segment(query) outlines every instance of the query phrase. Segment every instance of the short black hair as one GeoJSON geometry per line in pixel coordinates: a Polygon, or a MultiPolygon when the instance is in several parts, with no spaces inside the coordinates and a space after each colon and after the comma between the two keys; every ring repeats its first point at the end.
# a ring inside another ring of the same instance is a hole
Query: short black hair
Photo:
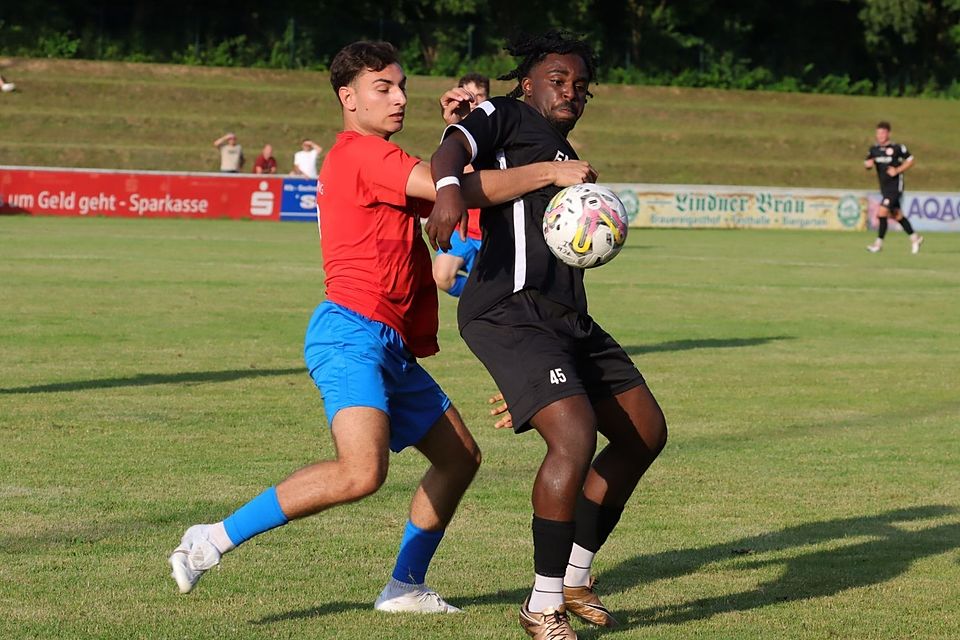
{"type": "MultiPolygon", "coordinates": [[[[594,50],[587,42],[568,31],[552,30],[541,35],[535,36],[519,35],[505,48],[512,56],[524,58],[513,71],[498,77],[499,80],[517,80],[518,84],[507,96],[517,98],[521,96],[523,91],[519,81],[528,76],[532,68],[550,54],[577,54],[583,59],[591,82],[597,77],[597,59],[594,50]]],[[[588,97],[593,96],[588,92],[588,97]]]]}
{"type": "Polygon", "coordinates": [[[346,46],[337,53],[330,65],[330,80],[335,94],[339,97],[339,88],[350,85],[365,70],[380,71],[389,65],[398,62],[398,53],[395,47],[390,43],[381,41],[372,42],[368,41],[358,41],[346,46]]]}
{"type": "Polygon", "coordinates": [[[891,124],[887,121],[880,121],[876,126],[876,128],[880,129],[884,129],[888,131],[892,130],[891,124]]]}
{"type": "Polygon", "coordinates": [[[458,87],[465,87],[467,84],[472,83],[479,87],[483,88],[489,96],[490,90],[490,78],[480,73],[470,72],[461,77],[458,83],[458,87]]]}

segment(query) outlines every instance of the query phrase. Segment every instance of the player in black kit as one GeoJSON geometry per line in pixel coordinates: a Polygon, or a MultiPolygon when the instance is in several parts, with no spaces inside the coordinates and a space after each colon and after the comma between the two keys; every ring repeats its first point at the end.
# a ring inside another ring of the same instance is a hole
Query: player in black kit
{"type": "MultiPolygon", "coordinates": [[[[533,638],[576,639],[567,617],[568,611],[594,624],[613,626],[617,623],[594,591],[590,568],[595,554],[609,536],[642,475],[662,450],[668,437],[664,415],[636,367],[618,343],[589,316],[582,272],[555,259],[543,239],[542,220],[548,200],[560,189],[543,188],[505,205],[483,209],[481,220],[483,239],[480,253],[463,292],[457,314],[462,337],[491,374],[507,402],[516,433],[535,428],[548,447],[533,486],[534,589],[520,608],[520,624],[533,638]],[[595,457],[598,430],[610,443],[595,457]]],[[[560,31],[518,41],[507,50],[523,58],[517,69],[500,79],[519,81],[511,95],[491,99],[445,131],[443,142],[431,160],[438,198],[426,228],[433,245],[444,245],[465,212],[457,181],[467,163],[478,169],[514,167],[540,161],[577,160],[577,155],[566,138],[584,111],[595,71],[594,52],[586,43],[560,31]]]]}
{"type": "Polygon", "coordinates": [[[902,214],[901,203],[904,187],[902,174],[913,166],[914,158],[905,145],[895,143],[890,140],[891,126],[889,122],[883,121],[876,125],[876,144],[870,147],[864,163],[865,169],[876,168],[882,199],[878,214],[878,238],[866,249],[873,253],[881,252],[888,224],[888,219],[891,215],[910,236],[912,254],[918,254],[924,238],[913,231],[910,221],[902,214]]]}

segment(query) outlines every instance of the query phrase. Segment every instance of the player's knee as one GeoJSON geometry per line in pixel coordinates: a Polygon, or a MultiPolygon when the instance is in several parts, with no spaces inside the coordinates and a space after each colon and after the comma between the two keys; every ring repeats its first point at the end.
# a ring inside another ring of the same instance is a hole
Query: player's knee
{"type": "Polygon", "coordinates": [[[469,449],[467,457],[465,460],[465,466],[471,476],[475,475],[479,468],[482,462],[482,454],[479,446],[474,443],[472,447],[469,449]]]}
{"type": "Polygon", "coordinates": [[[547,443],[548,449],[547,456],[553,459],[554,463],[571,468],[583,469],[585,473],[595,454],[597,443],[597,433],[595,428],[586,428],[582,429],[571,429],[561,438],[552,439],[547,443]]]}
{"type": "Polygon", "coordinates": [[[374,468],[366,468],[354,469],[345,474],[343,478],[345,486],[344,492],[348,500],[358,500],[373,494],[382,486],[386,478],[386,467],[375,466],[374,468]]]}
{"type": "Polygon", "coordinates": [[[482,462],[482,456],[480,448],[475,441],[468,442],[454,454],[447,457],[444,463],[444,472],[451,477],[458,477],[467,481],[471,481],[476,474],[482,462]]]}
{"type": "Polygon", "coordinates": [[[457,275],[456,270],[451,271],[438,261],[438,262],[434,264],[433,273],[434,280],[438,288],[444,291],[448,291],[453,285],[457,275]]]}
{"type": "Polygon", "coordinates": [[[472,482],[476,475],[482,461],[482,457],[478,447],[470,451],[466,452],[460,457],[456,466],[449,469],[450,477],[466,486],[472,482]]]}
{"type": "Polygon", "coordinates": [[[658,419],[654,421],[652,432],[652,440],[649,444],[654,456],[658,456],[666,446],[668,438],[668,428],[665,419],[661,412],[658,419]]]}
{"type": "Polygon", "coordinates": [[[648,412],[638,430],[639,438],[635,445],[636,453],[645,457],[657,457],[666,446],[668,435],[668,430],[665,418],[661,410],[657,406],[654,411],[648,412]]]}
{"type": "Polygon", "coordinates": [[[616,447],[617,454],[629,459],[641,459],[652,461],[662,452],[666,445],[668,437],[668,431],[665,418],[659,410],[644,418],[639,424],[634,424],[635,432],[631,432],[629,436],[617,438],[615,442],[611,441],[616,447]]]}

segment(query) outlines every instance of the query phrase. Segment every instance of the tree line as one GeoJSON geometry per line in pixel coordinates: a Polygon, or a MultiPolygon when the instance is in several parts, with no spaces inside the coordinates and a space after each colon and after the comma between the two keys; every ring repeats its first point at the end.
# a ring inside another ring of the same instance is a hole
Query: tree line
{"type": "Polygon", "coordinates": [[[324,69],[341,46],[358,39],[387,39],[399,47],[407,73],[452,76],[471,70],[497,75],[515,66],[502,47],[516,33],[562,28],[587,36],[595,45],[601,64],[601,82],[880,95],[924,95],[960,98],[960,0],[796,0],[792,2],[735,2],[731,0],[552,0],[315,0],[309,3],[275,0],[268,4],[246,0],[168,3],[73,0],[48,3],[5,3],[0,9],[0,51],[2,55],[279,68],[324,69]]]}

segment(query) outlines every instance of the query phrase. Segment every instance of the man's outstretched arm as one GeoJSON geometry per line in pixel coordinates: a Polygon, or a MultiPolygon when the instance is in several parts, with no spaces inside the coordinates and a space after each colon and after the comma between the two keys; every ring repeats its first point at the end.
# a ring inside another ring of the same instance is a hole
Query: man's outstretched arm
{"type": "Polygon", "coordinates": [[[443,141],[431,159],[431,172],[436,192],[435,204],[425,227],[430,244],[434,249],[441,248],[447,250],[451,247],[449,240],[457,224],[465,228],[467,213],[461,186],[464,179],[463,168],[472,161],[472,151],[466,136],[459,130],[453,129],[443,141]]]}
{"type": "MultiPolygon", "coordinates": [[[[597,173],[587,162],[577,160],[561,162],[543,162],[502,170],[486,170],[477,172],[453,174],[460,183],[451,181],[436,188],[439,180],[435,181],[436,171],[431,172],[423,162],[413,169],[405,191],[409,196],[434,201],[435,206],[425,226],[431,245],[435,248],[449,248],[449,239],[459,223],[461,235],[465,239],[467,218],[466,209],[485,207],[511,201],[530,192],[552,184],[561,187],[595,181],[597,173]],[[446,219],[446,227],[441,227],[440,219],[446,219]]],[[[459,154],[451,152],[450,164],[440,164],[441,170],[447,166],[462,167],[459,154]]],[[[459,132],[450,135],[464,137],[459,132]]],[[[446,139],[440,148],[447,144],[446,139]]]]}

